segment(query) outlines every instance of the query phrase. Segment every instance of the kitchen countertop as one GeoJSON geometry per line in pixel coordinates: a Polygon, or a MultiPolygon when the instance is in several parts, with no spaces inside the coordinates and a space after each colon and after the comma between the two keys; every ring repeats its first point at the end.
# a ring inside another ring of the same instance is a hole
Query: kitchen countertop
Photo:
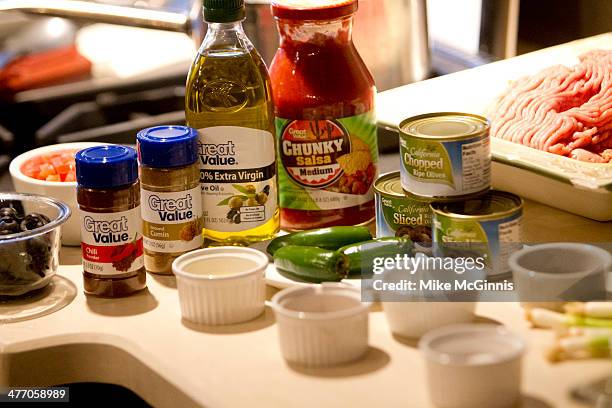
{"type": "MultiPolygon", "coordinates": [[[[329,369],[306,369],[286,364],[281,357],[273,314],[268,306],[262,316],[248,323],[222,327],[200,326],[181,320],[175,278],[148,275],[148,290],[127,298],[111,300],[83,295],[79,249],[63,247],[59,275],[70,280],[76,286],[77,296],[68,306],[47,316],[3,325],[0,331],[0,385],[38,386],[78,382],[103,382],[126,386],[155,407],[238,406],[330,407],[349,404],[353,406],[430,407],[424,373],[424,363],[413,341],[392,336],[379,305],[375,305],[370,315],[370,348],[366,356],[355,363],[329,369]]],[[[480,303],[476,309],[480,320],[506,324],[525,338],[529,345],[523,372],[524,407],[580,407],[568,397],[572,388],[610,374],[610,362],[605,360],[570,362],[552,365],[543,356],[545,347],[554,340],[551,331],[530,329],[520,305],[511,303],[480,303]]],[[[525,210],[525,232],[528,240],[610,240],[610,223],[599,223],[528,201],[525,210]]],[[[382,155],[381,172],[398,169],[397,155],[382,155]]],[[[277,290],[268,288],[268,299],[277,290]]]]}
{"type": "MultiPolygon", "coordinates": [[[[273,314],[269,306],[261,317],[243,324],[218,327],[196,325],[181,320],[174,277],[148,276],[148,289],[136,295],[121,299],[102,299],[83,295],[79,249],[62,248],[59,275],[74,284],[77,295],[69,305],[47,316],[0,326],[0,385],[38,386],[77,382],[102,382],[118,384],[129,388],[156,407],[235,406],[331,407],[348,405],[352,406],[429,407],[423,360],[413,341],[392,336],[379,305],[375,304],[370,314],[370,348],[365,357],[354,363],[328,369],[306,369],[286,364],[281,357],[273,314]]],[[[520,306],[514,303],[480,303],[477,307],[478,320],[505,324],[528,340],[528,350],[524,360],[523,381],[523,407],[581,407],[568,396],[573,387],[599,379],[612,371],[609,360],[590,360],[551,364],[543,356],[545,348],[553,342],[551,331],[530,329],[520,306]]],[[[531,201],[525,200],[523,231],[525,242],[568,241],[612,243],[612,224],[594,221],[531,201]]],[[[381,155],[380,171],[385,172],[399,169],[398,154],[381,155]]],[[[6,172],[0,179],[0,189],[10,189],[6,172]]],[[[268,288],[269,297],[277,290],[268,288]]]]}

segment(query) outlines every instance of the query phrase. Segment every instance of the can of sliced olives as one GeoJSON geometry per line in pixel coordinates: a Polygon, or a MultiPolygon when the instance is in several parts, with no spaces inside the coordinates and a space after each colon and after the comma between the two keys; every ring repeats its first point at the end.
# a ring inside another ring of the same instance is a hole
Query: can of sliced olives
{"type": "Polygon", "coordinates": [[[523,201],[520,197],[511,193],[496,190],[492,190],[481,197],[458,201],[432,203],[431,208],[433,215],[432,223],[433,241],[433,252],[435,256],[444,257],[454,257],[481,258],[489,278],[506,278],[510,272],[508,261],[510,254],[522,248],[521,227],[523,201]]]}
{"type": "Polygon", "coordinates": [[[399,128],[400,135],[401,181],[403,189],[411,194],[432,199],[447,198],[464,198],[486,192],[490,187],[490,171],[491,163],[489,137],[489,122],[483,117],[471,114],[454,112],[441,112],[421,115],[409,118],[401,122],[399,128]]]}
{"type": "Polygon", "coordinates": [[[397,171],[381,175],[374,183],[376,208],[376,237],[383,237],[395,236],[400,237],[408,236],[413,241],[426,246],[431,246],[431,224],[432,214],[430,206],[430,201],[421,199],[405,194],[400,183],[400,173],[397,171]]]}

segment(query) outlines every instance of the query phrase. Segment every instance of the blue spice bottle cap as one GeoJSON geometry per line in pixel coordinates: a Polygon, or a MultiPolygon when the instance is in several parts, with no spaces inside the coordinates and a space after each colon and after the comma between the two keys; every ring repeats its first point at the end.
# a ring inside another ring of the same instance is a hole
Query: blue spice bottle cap
{"type": "Polygon", "coordinates": [[[138,180],[138,165],[136,152],[133,148],[117,145],[103,145],[89,148],[80,151],[75,155],[76,163],[76,175],[77,183],[81,186],[94,189],[113,188],[129,185],[138,180]]]}
{"type": "Polygon", "coordinates": [[[169,168],[185,166],[196,163],[198,159],[198,134],[196,130],[190,127],[184,126],[158,126],[141,130],[137,135],[139,155],[140,161],[142,165],[155,168],[169,168]]]}

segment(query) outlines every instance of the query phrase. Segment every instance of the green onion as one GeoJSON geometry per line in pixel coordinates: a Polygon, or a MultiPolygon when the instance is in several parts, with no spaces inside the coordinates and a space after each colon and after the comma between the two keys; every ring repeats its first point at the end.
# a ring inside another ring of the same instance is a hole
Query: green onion
{"type": "Polygon", "coordinates": [[[574,337],[567,337],[558,339],[555,345],[547,351],[546,357],[553,362],[557,362],[565,360],[591,358],[607,358],[612,356],[611,348],[612,346],[612,338],[609,336],[600,336],[596,337],[586,336],[578,336],[574,337]]]}
{"type": "Polygon", "coordinates": [[[565,305],[564,309],[566,312],[571,314],[597,318],[604,318],[612,319],[612,302],[598,301],[600,302],[572,302],[565,305]]]}
{"type": "Polygon", "coordinates": [[[555,329],[559,330],[565,327],[576,326],[582,326],[606,328],[612,328],[612,319],[606,319],[578,316],[559,313],[547,309],[535,308],[527,311],[527,318],[535,327],[555,329]]]}

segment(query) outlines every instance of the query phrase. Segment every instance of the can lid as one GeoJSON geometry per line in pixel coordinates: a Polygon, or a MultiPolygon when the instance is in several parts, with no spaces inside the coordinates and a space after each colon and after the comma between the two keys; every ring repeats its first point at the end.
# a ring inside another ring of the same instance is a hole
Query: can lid
{"type": "Polygon", "coordinates": [[[523,202],[522,198],[514,194],[497,190],[490,190],[489,192],[480,197],[457,201],[447,202],[434,202],[430,205],[433,211],[440,214],[450,215],[461,218],[480,218],[489,219],[511,215],[522,209],[523,202]]]}
{"type": "Polygon", "coordinates": [[[272,14],[277,18],[295,20],[333,20],[354,14],[358,8],[358,0],[273,0],[271,4],[272,14]]]}
{"type": "Polygon", "coordinates": [[[203,0],[203,14],[205,22],[214,23],[226,23],[240,21],[245,18],[245,9],[244,0],[203,0]]]}
{"type": "Polygon", "coordinates": [[[136,151],[132,148],[118,145],[101,145],[78,151],[75,157],[76,163],[76,173],[77,183],[82,186],[88,188],[113,188],[132,184],[138,180],[138,167],[136,151]]]}
{"type": "Polygon", "coordinates": [[[138,151],[140,161],[142,165],[157,168],[170,168],[190,165],[198,161],[198,134],[196,130],[190,127],[184,126],[157,126],[141,130],[137,135],[138,151]]]}
{"type": "Polygon", "coordinates": [[[489,124],[486,118],[478,115],[456,112],[439,112],[411,117],[401,122],[399,128],[401,133],[418,138],[453,140],[464,139],[483,135],[488,133],[489,129],[489,124]]]}
{"type": "Polygon", "coordinates": [[[400,172],[398,171],[383,174],[378,178],[374,184],[374,189],[379,193],[386,195],[390,195],[399,197],[403,197],[405,194],[402,188],[400,178],[400,172]]]}

